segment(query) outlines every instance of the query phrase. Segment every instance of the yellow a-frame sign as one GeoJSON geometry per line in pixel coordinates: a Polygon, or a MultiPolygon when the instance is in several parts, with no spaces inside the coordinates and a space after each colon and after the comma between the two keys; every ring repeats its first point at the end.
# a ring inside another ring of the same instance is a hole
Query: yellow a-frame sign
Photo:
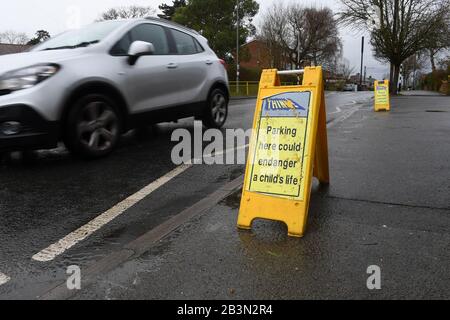
{"type": "Polygon", "coordinates": [[[253,126],[254,130],[251,140],[238,222],[238,227],[242,229],[250,229],[254,219],[259,218],[285,222],[290,236],[299,237],[304,236],[307,220],[313,175],[322,183],[329,184],[329,171],[325,100],[322,67],[309,67],[304,70],[286,71],[264,70],[261,79],[253,126]],[[304,73],[302,86],[280,86],[279,74],[297,74],[304,73]]]}
{"type": "Polygon", "coordinates": [[[375,81],[374,84],[375,96],[374,100],[375,110],[377,112],[382,110],[389,111],[390,111],[390,107],[389,80],[386,80],[382,81],[375,81]]]}

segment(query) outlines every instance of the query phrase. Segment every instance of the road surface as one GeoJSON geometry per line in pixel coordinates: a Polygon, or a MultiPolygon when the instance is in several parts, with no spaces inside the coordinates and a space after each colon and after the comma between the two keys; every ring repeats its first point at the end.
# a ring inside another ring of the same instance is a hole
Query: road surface
{"type": "MultiPolygon", "coordinates": [[[[67,278],[66,269],[69,265],[77,265],[84,268],[159,225],[194,204],[230,181],[244,173],[244,165],[238,165],[178,167],[171,162],[171,151],[175,143],[171,141],[171,133],[178,128],[186,128],[192,131],[193,120],[189,119],[176,124],[161,124],[144,134],[137,135],[130,133],[124,136],[119,149],[108,158],[95,161],[86,161],[73,158],[63,148],[47,151],[40,151],[33,156],[22,157],[16,153],[1,160],[0,167],[0,219],[0,299],[20,298],[31,299],[39,297],[54,284],[67,278]],[[145,192],[137,199],[128,199],[123,211],[123,201],[145,187],[145,192]]],[[[330,125],[345,120],[361,107],[371,105],[373,94],[368,92],[358,93],[337,93],[331,92],[326,94],[328,121],[330,125]]],[[[247,129],[251,127],[255,103],[255,99],[232,100],[227,128],[240,128],[247,129]]]]}

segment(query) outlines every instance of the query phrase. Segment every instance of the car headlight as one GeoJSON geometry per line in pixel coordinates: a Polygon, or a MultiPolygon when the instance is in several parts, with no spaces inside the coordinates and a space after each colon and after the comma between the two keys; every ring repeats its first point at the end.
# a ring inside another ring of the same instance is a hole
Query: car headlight
{"type": "Polygon", "coordinates": [[[37,65],[24,68],[16,70],[3,74],[0,78],[0,91],[13,91],[25,89],[30,88],[56,74],[60,68],[58,65],[52,64],[47,64],[43,65],[37,65]]]}

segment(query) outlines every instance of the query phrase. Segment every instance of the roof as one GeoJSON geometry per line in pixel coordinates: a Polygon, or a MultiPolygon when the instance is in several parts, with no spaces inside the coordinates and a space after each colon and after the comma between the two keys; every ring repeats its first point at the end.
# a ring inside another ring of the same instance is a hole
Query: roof
{"type": "Polygon", "coordinates": [[[254,42],[258,42],[262,43],[264,42],[258,39],[253,39],[249,41],[244,44],[240,46],[242,47],[246,46],[254,42]]]}
{"type": "Polygon", "coordinates": [[[0,43],[0,55],[12,54],[17,53],[23,52],[30,48],[32,46],[28,45],[24,45],[10,44],[4,44],[0,43]]]}

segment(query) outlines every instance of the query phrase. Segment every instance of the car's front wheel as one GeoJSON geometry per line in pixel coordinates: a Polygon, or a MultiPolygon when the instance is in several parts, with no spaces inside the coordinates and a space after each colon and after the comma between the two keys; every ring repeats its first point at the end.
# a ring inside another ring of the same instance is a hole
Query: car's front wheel
{"type": "Polygon", "coordinates": [[[113,100],[102,94],[88,94],[78,99],[70,110],[67,119],[64,135],[64,142],[70,151],[85,158],[97,158],[105,156],[111,153],[115,148],[119,140],[121,133],[121,121],[119,112],[117,107],[113,100]]]}
{"type": "Polygon", "coordinates": [[[207,103],[202,120],[205,125],[209,128],[221,128],[225,123],[227,119],[228,113],[228,106],[229,100],[226,94],[223,90],[219,89],[214,89],[211,93],[208,99],[207,103]]]}

